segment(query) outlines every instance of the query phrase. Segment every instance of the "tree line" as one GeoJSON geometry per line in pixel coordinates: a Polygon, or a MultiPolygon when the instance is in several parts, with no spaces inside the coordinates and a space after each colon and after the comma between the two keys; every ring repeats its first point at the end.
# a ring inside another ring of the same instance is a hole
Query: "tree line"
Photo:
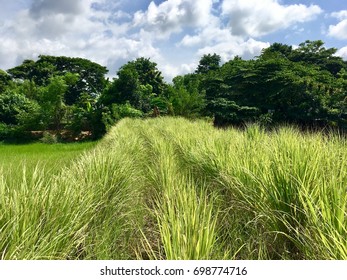
{"type": "Polygon", "coordinates": [[[336,55],[336,48],[325,48],[324,43],[319,40],[302,42],[297,49],[285,44],[275,43],[251,60],[245,60],[237,56],[222,65],[219,54],[207,54],[202,57],[196,70],[192,73],[175,77],[171,83],[166,83],[155,62],[142,57],[127,63],[118,70],[116,78],[109,80],[106,76],[108,71],[105,67],[87,59],[41,55],[37,61],[26,60],[20,65],[6,71],[0,70],[0,140],[16,140],[31,139],[36,131],[50,131],[68,139],[80,139],[81,132],[86,131],[93,140],[102,137],[112,125],[122,118],[127,117],[141,118],[162,115],[175,115],[190,118],[207,117],[213,119],[215,126],[242,125],[251,122],[256,122],[268,127],[280,124],[295,124],[305,127],[321,128],[326,126],[347,129],[347,62],[336,55]]]}

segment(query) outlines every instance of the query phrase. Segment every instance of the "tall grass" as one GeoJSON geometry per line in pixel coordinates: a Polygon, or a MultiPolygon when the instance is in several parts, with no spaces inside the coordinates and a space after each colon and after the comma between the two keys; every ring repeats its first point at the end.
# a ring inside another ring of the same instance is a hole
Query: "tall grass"
{"type": "Polygon", "coordinates": [[[34,167],[28,163],[19,167],[21,175],[15,180],[10,180],[11,172],[5,167],[0,179],[0,253],[3,259],[158,259],[347,259],[347,158],[346,139],[337,135],[305,134],[291,127],[284,127],[272,132],[266,132],[258,126],[251,125],[243,131],[232,129],[219,131],[204,121],[191,122],[180,118],[160,118],[144,120],[121,120],[97,146],[51,176],[40,167],[34,167]]]}
{"type": "Polygon", "coordinates": [[[150,251],[149,257],[157,259],[208,259],[216,257],[214,250],[214,244],[217,238],[216,233],[216,224],[218,211],[213,211],[215,197],[208,197],[205,186],[203,182],[198,183],[194,181],[188,172],[180,167],[180,163],[175,154],[174,147],[170,141],[167,141],[165,131],[162,131],[159,126],[148,123],[152,127],[139,127],[147,151],[146,168],[146,174],[147,184],[153,187],[154,196],[152,208],[156,217],[157,225],[157,234],[160,238],[161,246],[157,246],[157,251],[156,253],[148,242],[150,251]]]}

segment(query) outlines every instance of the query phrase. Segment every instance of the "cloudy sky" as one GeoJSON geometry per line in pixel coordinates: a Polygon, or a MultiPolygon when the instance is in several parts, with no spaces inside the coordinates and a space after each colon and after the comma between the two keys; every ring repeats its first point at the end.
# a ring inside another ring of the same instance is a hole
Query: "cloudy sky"
{"type": "Polygon", "coordinates": [[[108,67],[111,76],[115,74],[119,67],[129,61],[142,56],[158,63],[159,68],[168,82],[174,76],[194,71],[202,54],[218,53],[224,62],[238,55],[246,59],[259,55],[260,51],[274,42],[296,45],[306,40],[323,40],[327,47],[336,47],[340,56],[347,60],[347,0],[165,0],[7,0],[0,0],[0,69],[7,69],[20,64],[25,59],[36,59],[39,54],[58,55],[87,58],[108,67]]]}

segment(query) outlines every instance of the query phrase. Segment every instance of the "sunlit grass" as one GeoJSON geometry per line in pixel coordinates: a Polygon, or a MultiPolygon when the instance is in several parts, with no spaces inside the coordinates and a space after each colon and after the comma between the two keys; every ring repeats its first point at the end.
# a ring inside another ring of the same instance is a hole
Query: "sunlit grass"
{"type": "Polygon", "coordinates": [[[122,120],[97,145],[72,147],[36,144],[27,146],[0,146],[0,165],[3,171],[0,175],[0,253],[3,259],[232,259],[347,259],[347,154],[346,139],[332,134],[305,134],[291,127],[283,127],[268,133],[258,126],[252,124],[244,131],[233,129],[219,131],[203,120],[192,122],[179,118],[158,118],[145,120],[122,120]]]}
{"type": "Polygon", "coordinates": [[[38,164],[42,168],[44,167],[52,172],[55,172],[61,170],[62,166],[70,164],[72,160],[85,151],[95,146],[97,142],[87,142],[83,143],[61,144],[52,144],[36,143],[21,145],[0,144],[0,168],[5,172],[15,172],[22,173],[22,169],[23,165],[27,169],[35,168],[38,164]]]}

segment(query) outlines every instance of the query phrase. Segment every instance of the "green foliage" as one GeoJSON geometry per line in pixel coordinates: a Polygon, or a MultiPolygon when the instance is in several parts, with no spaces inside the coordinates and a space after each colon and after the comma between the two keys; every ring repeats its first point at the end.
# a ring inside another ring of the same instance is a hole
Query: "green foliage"
{"type": "Polygon", "coordinates": [[[293,51],[290,57],[291,60],[295,62],[303,62],[308,64],[317,65],[320,69],[328,71],[335,76],[336,76],[341,69],[346,69],[346,65],[341,57],[336,56],[337,48],[332,48],[326,49],[324,46],[324,42],[320,40],[314,41],[308,40],[298,45],[300,47],[293,51]]]}
{"type": "Polygon", "coordinates": [[[203,87],[206,91],[207,111],[214,116],[216,124],[238,124],[253,121],[264,123],[264,117],[272,115],[265,123],[271,124],[280,123],[294,123],[306,126],[319,126],[336,124],[340,127],[345,127],[346,118],[343,114],[344,110],[344,102],[346,94],[345,78],[341,78],[344,70],[342,59],[334,56],[336,49],[325,49],[322,42],[318,41],[313,42],[307,41],[295,50],[288,46],[276,43],[263,51],[262,55],[255,60],[245,61],[237,57],[226,63],[217,71],[210,71],[203,77],[203,87]],[[336,62],[338,73],[333,72],[327,65],[331,65],[336,62]]]}
{"type": "Polygon", "coordinates": [[[44,119],[46,126],[53,129],[60,129],[62,120],[66,113],[66,106],[64,102],[64,96],[66,92],[68,87],[66,83],[64,78],[58,76],[50,79],[50,83],[42,90],[40,98],[40,102],[42,107],[44,119]]]}
{"type": "Polygon", "coordinates": [[[61,56],[60,57],[41,55],[37,61],[25,60],[21,65],[8,70],[8,72],[13,78],[17,79],[34,81],[38,86],[46,86],[50,83],[50,79],[56,76],[66,76],[66,80],[68,87],[64,97],[66,104],[71,105],[75,103],[84,91],[94,98],[101,94],[106,84],[105,75],[108,72],[106,68],[89,60],[80,58],[73,58],[61,56]],[[77,75],[72,78],[72,74],[77,75]]]}
{"type": "Polygon", "coordinates": [[[21,125],[18,129],[27,130],[34,130],[49,129],[60,130],[65,128],[70,129],[77,133],[83,130],[88,130],[96,132],[101,124],[100,113],[97,112],[97,99],[106,86],[107,82],[104,77],[107,72],[106,68],[86,59],[78,58],[46,56],[39,56],[38,61],[26,60],[20,65],[8,70],[10,77],[14,80],[14,85],[7,86],[7,90],[13,90],[31,100],[36,104],[40,112],[40,119],[35,127],[27,123],[34,124],[33,118],[28,114],[22,113],[20,118],[22,123],[26,117],[28,120],[25,125],[21,125]]]}
{"type": "Polygon", "coordinates": [[[32,100],[34,100],[38,102],[40,101],[40,98],[42,87],[37,86],[34,81],[30,80],[25,80],[15,84],[19,93],[23,95],[32,100]]]}
{"type": "Polygon", "coordinates": [[[8,125],[4,123],[0,122],[0,141],[2,141],[12,138],[13,132],[13,126],[8,125]]]}
{"type": "Polygon", "coordinates": [[[69,122],[67,128],[72,130],[76,134],[82,131],[90,131],[95,132],[96,118],[96,103],[95,99],[91,98],[88,94],[84,93],[80,97],[77,103],[70,107],[70,111],[67,113],[69,122]]]}
{"type": "Polygon", "coordinates": [[[112,128],[113,125],[120,120],[124,118],[140,118],[144,116],[143,112],[132,107],[129,102],[124,103],[126,104],[112,104],[111,109],[103,113],[102,119],[102,123],[103,123],[107,131],[112,128]]]}
{"type": "Polygon", "coordinates": [[[120,119],[129,117],[130,118],[140,118],[143,116],[143,112],[134,108],[128,102],[125,104],[113,104],[112,107],[112,116],[113,116],[115,120],[120,120],[120,119]]]}
{"type": "Polygon", "coordinates": [[[139,104],[139,97],[137,93],[139,86],[138,78],[138,74],[134,70],[130,69],[121,69],[117,74],[118,78],[114,79],[112,83],[107,87],[100,98],[100,103],[106,106],[108,106],[114,103],[118,103],[123,104],[127,101],[131,102],[131,104],[139,104]]]}
{"type": "Polygon", "coordinates": [[[36,102],[31,100],[20,94],[15,91],[8,91],[5,93],[0,95],[0,119],[2,123],[9,125],[21,125],[31,127],[40,120],[40,107],[36,102]]]}
{"type": "Polygon", "coordinates": [[[100,99],[101,104],[108,106],[114,103],[118,103],[123,104],[128,101],[133,107],[146,113],[151,110],[151,99],[162,95],[165,87],[162,75],[157,68],[157,64],[145,58],[140,58],[129,62],[121,67],[119,71],[117,72],[118,78],[114,79],[113,83],[106,89],[100,99]]]}
{"type": "Polygon", "coordinates": [[[196,70],[196,73],[199,74],[206,74],[210,71],[218,70],[220,66],[221,58],[220,56],[214,53],[213,55],[209,54],[205,55],[200,59],[199,64],[196,70]]]}
{"type": "Polygon", "coordinates": [[[318,67],[322,70],[326,70],[332,74],[336,77],[339,72],[343,69],[346,69],[346,64],[341,57],[336,56],[337,48],[328,48],[328,49],[324,47],[324,42],[320,40],[314,41],[307,40],[299,45],[298,49],[294,49],[290,46],[282,44],[276,43],[272,44],[269,48],[265,49],[262,54],[262,58],[270,55],[276,53],[289,60],[295,62],[299,62],[303,63],[307,65],[314,65],[318,67]]]}
{"type": "Polygon", "coordinates": [[[211,101],[209,105],[209,109],[214,112],[215,112],[214,117],[215,117],[214,122],[217,126],[233,123],[234,124],[242,124],[242,123],[255,121],[259,115],[259,109],[255,107],[240,106],[233,101],[228,100],[225,98],[218,98],[211,101]]]}
{"type": "Polygon", "coordinates": [[[54,144],[58,143],[58,140],[57,135],[51,133],[47,131],[46,130],[43,134],[43,136],[40,140],[40,142],[47,144],[54,144]]]}
{"type": "Polygon", "coordinates": [[[0,94],[2,94],[9,85],[11,80],[11,77],[4,71],[0,69],[0,94]]]}
{"type": "Polygon", "coordinates": [[[311,41],[307,40],[295,48],[284,44],[274,43],[253,60],[244,60],[238,56],[221,65],[221,57],[215,53],[202,56],[195,73],[174,77],[172,84],[165,83],[156,63],[147,58],[142,57],[127,63],[120,68],[115,79],[111,82],[105,79],[107,68],[85,59],[60,56],[59,57],[42,55],[37,61],[26,60],[20,65],[5,72],[0,70],[1,122],[14,126],[16,131],[44,130],[49,129],[59,130],[67,129],[76,134],[87,130],[96,138],[100,137],[106,132],[106,128],[122,117],[117,105],[129,106],[133,109],[142,112],[143,116],[173,115],[194,118],[202,117],[213,118],[216,125],[243,125],[249,122],[257,122],[263,125],[272,126],[281,123],[293,123],[306,127],[319,127],[330,126],[347,130],[347,63],[337,56],[335,48],[326,48],[321,40],[311,41]],[[14,92],[13,98],[8,96],[14,92]]]}
{"type": "Polygon", "coordinates": [[[150,101],[151,107],[156,108],[158,108],[160,114],[169,114],[173,115],[174,114],[173,110],[172,105],[165,96],[161,96],[163,97],[153,97],[150,101]]]}
{"type": "MultiPolygon", "coordinates": [[[[35,63],[35,61],[31,60],[24,60],[22,64],[18,66],[8,70],[7,71],[14,79],[27,80],[25,79],[38,81],[42,83],[42,79],[41,76],[43,76],[43,73],[38,74],[38,72],[39,72],[35,63]]],[[[47,71],[41,71],[44,72],[49,72],[47,71]]]]}
{"type": "Polygon", "coordinates": [[[129,67],[130,68],[135,69],[138,75],[139,84],[145,86],[150,85],[152,89],[152,91],[156,96],[160,96],[163,92],[165,86],[161,72],[157,69],[157,64],[154,62],[150,61],[150,59],[141,57],[142,58],[139,58],[134,61],[128,63],[125,67],[125,68],[129,67]]]}
{"type": "Polygon", "coordinates": [[[169,110],[170,104],[172,107],[172,114],[179,116],[182,116],[190,118],[195,118],[201,116],[205,106],[205,98],[204,93],[200,91],[200,76],[195,74],[187,74],[183,76],[178,76],[173,79],[173,85],[168,87],[165,94],[168,101],[167,106],[169,110]]]}

